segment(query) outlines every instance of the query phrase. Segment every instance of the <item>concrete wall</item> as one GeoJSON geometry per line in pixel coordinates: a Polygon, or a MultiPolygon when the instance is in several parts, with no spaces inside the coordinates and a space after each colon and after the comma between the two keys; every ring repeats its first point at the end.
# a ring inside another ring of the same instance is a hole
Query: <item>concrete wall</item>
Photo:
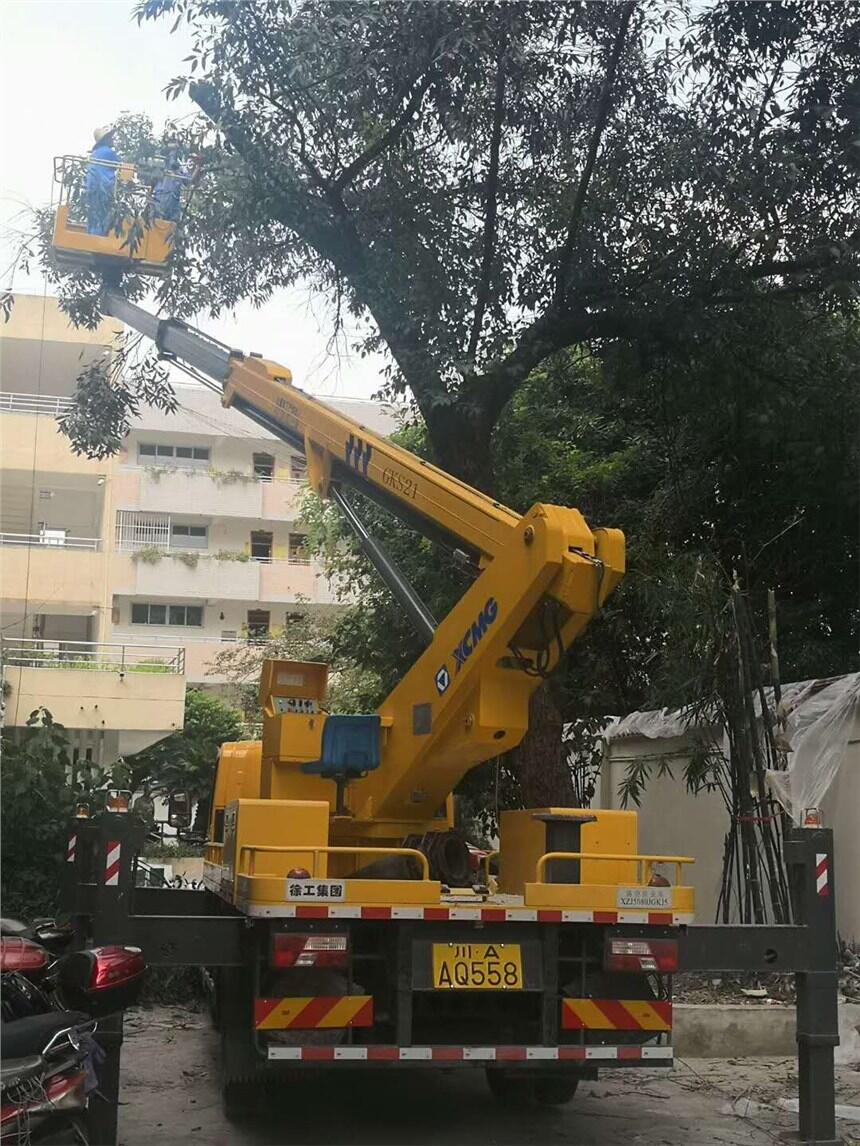
{"type": "Polygon", "coordinates": [[[99,606],[103,599],[107,566],[105,555],[100,552],[70,549],[59,546],[37,546],[29,547],[2,547],[2,593],[4,599],[23,600],[28,598],[31,603],[30,612],[54,612],[53,604],[63,604],[68,611],[74,606],[93,608],[99,606]]]}
{"type": "Polygon", "coordinates": [[[50,668],[25,668],[12,665],[6,667],[5,678],[10,690],[7,700],[6,721],[11,725],[24,724],[31,711],[45,706],[57,722],[76,729],[157,732],[166,735],[183,726],[185,690],[185,676],[172,673],[121,672],[50,668]]]}
{"type": "MultiPolygon", "coordinates": [[[[56,418],[41,414],[19,414],[4,411],[0,417],[0,443],[4,473],[13,470],[32,475],[34,458],[40,470],[56,475],[64,474],[91,475],[95,480],[111,467],[111,461],[95,461],[73,454],[65,437],[59,434],[56,418]]],[[[4,388],[11,388],[11,379],[4,388]]]]}
{"type": "MultiPolygon", "coordinates": [[[[635,736],[612,741],[604,765],[598,797],[601,807],[621,807],[618,788],[631,762],[664,758],[670,765],[674,777],[657,777],[654,766],[639,809],[639,841],[642,852],[682,854],[696,857],[696,864],[685,870],[696,893],[696,918],[701,922],[712,922],[715,917],[722,865],[723,843],[728,826],[728,814],[720,794],[704,792],[694,796],[685,789],[684,768],[689,760],[689,745],[685,738],[656,740],[635,736]]],[[[834,829],[836,867],[837,925],[844,938],[860,942],[860,715],[857,719],[839,774],[822,805],[825,825],[834,829]]]]}

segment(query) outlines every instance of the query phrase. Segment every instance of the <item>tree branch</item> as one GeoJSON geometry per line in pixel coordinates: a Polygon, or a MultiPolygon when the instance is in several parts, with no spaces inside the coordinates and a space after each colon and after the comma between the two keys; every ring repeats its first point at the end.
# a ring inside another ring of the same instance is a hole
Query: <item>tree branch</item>
{"type": "Polygon", "coordinates": [[[402,112],[383,134],[374,143],[355,159],[333,179],[332,188],[339,193],[378,158],[400,136],[419,107],[424,95],[432,82],[433,77],[432,68],[428,68],[414,89],[402,112]]]}
{"type": "Polygon", "coordinates": [[[751,151],[758,151],[761,132],[763,128],[767,107],[772,97],[778,79],[782,72],[789,49],[789,44],[787,40],[781,48],[772,76],[765,90],[751,138],[751,151]]]}
{"type": "Polygon", "coordinates": [[[496,241],[498,205],[498,184],[501,135],[504,116],[506,71],[505,58],[508,34],[504,33],[500,44],[495,81],[495,94],[488,170],[485,191],[485,210],[482,261],[474,315],[466,356],[468,361],[474,365],[484,317],[490,293],[493,259],[496,241]]]}
{"type": "Polygon", "coordinates": [[[555,288],[555,306],[560,307],[563,303],[567,277],[590,183],[596,162],[597,154],[607,121],[619,62],[623,50],[633,13],[636,7],[635,0],[625,0],[622,10],[600,94],[595,122],[588,148],[585,165],[578,184],[563,246],[560,255],[555,288]]]}

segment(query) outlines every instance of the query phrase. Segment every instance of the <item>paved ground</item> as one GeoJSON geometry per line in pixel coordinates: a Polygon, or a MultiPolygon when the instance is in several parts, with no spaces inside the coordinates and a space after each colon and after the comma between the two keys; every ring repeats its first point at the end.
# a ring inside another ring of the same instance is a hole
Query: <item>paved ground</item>
{"type": "MultiPolygon", "coordinates": [[[[265,1109],[244,1123],[231,1125],[223,1118],[218,1087],[216,1039],[203,1016],[172,1008],[158,1008],[132,1016],[126,1026],[120,1118],[120,1146],[157,1146],[179,1142],[212,1146],[473,1146],[724,1146],[762,1146],[780,1141],[781,1133],[796,1126],[796,1116],[779,1105],[796,1096],[794,1059],[688,1060],[677,1064],[674,1072],[634,1070],[605,1073],[598,1082],[584,1082],[575,1100],[566,1108],[535,1108],[517,1113],[500,1106],[488,1093],[481,1070],[396,1072],[348,1069],[336,1075],[302,1075],[298,1085],[283,1087],[277,1114],[265,1109]]],[[[838,1102],[860,1109],[860,1072],[840,1069],[838,1102]]],[[[846,1121],[839,1126],[847,1142],[860,1144],[860,1121],[846,1121]]]]}

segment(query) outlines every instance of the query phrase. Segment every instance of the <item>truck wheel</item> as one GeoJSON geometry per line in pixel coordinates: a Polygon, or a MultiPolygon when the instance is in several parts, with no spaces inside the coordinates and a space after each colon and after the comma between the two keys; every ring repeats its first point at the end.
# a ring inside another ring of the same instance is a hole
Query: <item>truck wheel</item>
{"type": "Polygon", "coordinates": [[[486,1072],[486,1079],[488,1087],[493,1096],[501,1102],[511,1107],[527,1107],[533,1105],[535,1098],[535,1081],[526,1074],[516,1074],[496,1068],[487,1067],[486,1072]]]}
{"type": "Polygon", "coordinates": [[[241,1121],[246,1119],[253,1114],[258,1104],[259,1094],[259,1087],[253,1082],[248,1080],[223,1081],[222,1088],[222,1104],[225,1117],[229,1122],[241,1121]]]}
{"type": "Polygon", "coordinates": [[[547,1077],[536,1079],[534,1083],[535,1098],[539,1105],[564,1105],[572,1100],[577,1090],[579,1079],[575,1077],[547,1077]]]}

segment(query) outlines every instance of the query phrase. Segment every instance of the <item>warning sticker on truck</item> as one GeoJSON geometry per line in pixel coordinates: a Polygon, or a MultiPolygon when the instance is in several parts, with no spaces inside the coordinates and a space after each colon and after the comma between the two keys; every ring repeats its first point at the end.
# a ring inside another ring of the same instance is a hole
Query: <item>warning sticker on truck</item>
{"type": "Polygon", "coordinates": [[[287,880],[287,901],[309,901],[343,901],[345,897],[345,883],[340,880],[326,880],[299,878],[292,878],[287,880]]]}

